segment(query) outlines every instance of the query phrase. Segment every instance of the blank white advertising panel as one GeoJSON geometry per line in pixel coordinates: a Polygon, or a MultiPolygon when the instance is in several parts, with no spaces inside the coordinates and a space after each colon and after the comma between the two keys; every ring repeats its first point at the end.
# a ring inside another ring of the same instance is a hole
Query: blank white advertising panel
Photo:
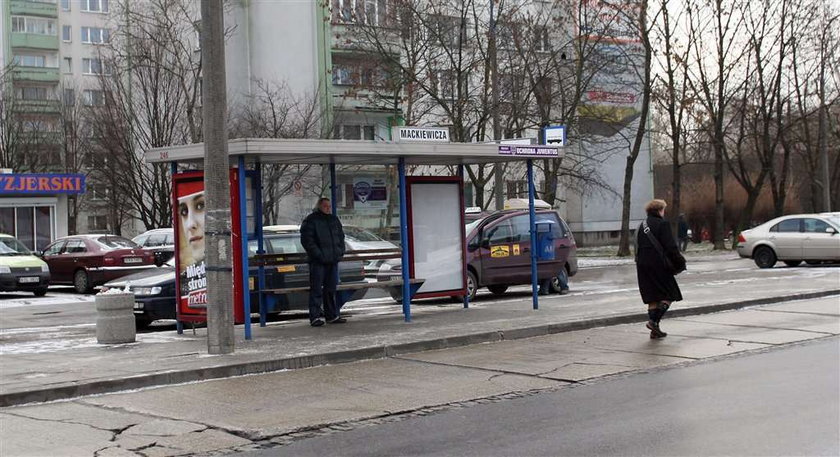
{"type": "Polygon", "coordinates": [[[410,182],[410,194],[412,249],[414,265],[414,278],[420,278],[425,280],[417,294],[425,294],[448,291],[459,291],[464,289],[464,245],[463,208],[460,182],[421,182],[410,182]]]}

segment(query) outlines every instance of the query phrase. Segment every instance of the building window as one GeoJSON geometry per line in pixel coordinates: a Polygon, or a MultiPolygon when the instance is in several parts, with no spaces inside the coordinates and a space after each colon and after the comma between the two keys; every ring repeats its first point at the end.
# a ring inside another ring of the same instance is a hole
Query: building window
{"type": "Polygon", "coordinates": [[[334,85],[344,86],[377,87],[384,87],[388,78],[387,72],[382,67],[371,62],[367,62],[355,59],[336,58],[333,64],[332,72],[334,85]]]}
{"type": "Polygon", "coordinates": [[[21,87],[17,89],[17,98],[21,100],[38,100],[42,101],[48,99],[48,93],[47,88],[43,87],[21,87]]]}
{"type": "Polygon", "coordinates": [[[90,74],[94,75],[103,74],[110,75],[110,68],[106,63],[104,66],[102,60],[98,58],[82,58],[82,72],[85,74],[90,74]]]}
{"type": "Polygon", "coordinates": [[[108,0],[81,0],[81,10],[87,12],[94,12],[107,13],[109,10],[109,4],[108,0]]]}
{"type": "Polygon", "coordinates": [[[72,58],[70,57],[64,57],[63,59],[63,63],[62,70],[64,73],[72,73],[72,58]]]}
{"type": "Polygon", "coordinates": [[[334,131],[333,139],[356,140],[375,140],[375,126],[371,125],[337,125],[334,131]]]}
{"type": "Polygon", "coordinates": [[[535,26],[533,30],[534,34],[533,38],[534,40],[533,47],[536,52],[547,52],[551,50],[551,44],[549,38],[548,32],[548,28],[544,26],[535,26]]]}
{"type": "Polygon", "coordinates": [[[93,231],[107,231],[108,229],[107,216],[101,215],[88,215],[88,230],[92,232],[93,231]]]}
{"type": "Polygon", "coordinates": [[[387,0],[332,0],[332,14],[334,22],[355,23],[377,26],[386,26],[388,23],[388,18],[389,8],[387,0]]]}
{"type": "Polygon", "coordinates": [[[12,32],[19,33],[25,33],[57,36],[57,31],[55,20],[50,19],[25,16],[12,16],[12,32]]]}
{"type": "Polygon", "coordinates": [[[517,180],[515,181],[506,181],[506,198],[510,199],[519,197],[523,195],[527,194],[527,181],[523,180],[517,180]]]}
{"type": "Polygon", "coordinates": [[[89,196],[92,201],[99,201],[106,200],[109,194],[107,186],[100,183],[90,183],[87,187],[87,192],[89,196]]]}
{"type": "Polygon", "coordinates": [[[17,65],[24,67],[46,67],[46,56],[30,55],[17,55],[13,57],[13,62],[17,65]]]}
{"type": "Polygon", "coordinates": [[[70,42],[72,33],[71,32],[71,26],[69,25],[63,25],[62,28],[62,41],[66,42],[70,42]]]}
{"type": "Polygon", "coordinates": [[[108,29],[103,28],[91,27],[81,27],[81,42],[88,44],[98,44],[107,43],[109,40],[109,33],[108,29]]]}
{"type": "Polygon", "coordinates": [[[75,93],[74,89],[64,89],[64,102],[65,106],[74,106],[75,104],[75,93]]]}
{"type": "Polygon", "coordinates": [[[61,9],[64,11],[70,11],[71,9],[70,4],[70,0],[61,0],[61,9]]]}
{"type": "Polygon", "coordinates": [[[465,40],[465,31],[468,28],[465,23],[462,31],[461,17],[454,16],[434,15],[430,17],[432,37],[437,44],[448,47],[459,47],[465,40]]]}
{"type": "Polygon", "coordinates": [[[105,104],[105,99],[103,90],[84,90],[83,95],[83,104],[86,106],[101,106],[105,104]]]}

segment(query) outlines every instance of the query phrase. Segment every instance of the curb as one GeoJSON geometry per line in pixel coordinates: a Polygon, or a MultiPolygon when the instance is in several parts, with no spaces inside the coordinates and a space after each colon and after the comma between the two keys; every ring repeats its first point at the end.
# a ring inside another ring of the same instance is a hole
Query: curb
{"type": "MultiPolygon", "coordinates": [[[[451,337],[445,337],[431,340],[305,356],[266,360],[195,369],[147,374],[123,378],[88,382],[51,388],[43,388],[0,394],[0,407],[46,402],[121,391],[254,374],[262,374],[272,372],[391,357],[416,352],[460,347],[483,343],[522,339],[580,330],[638,322],[648,317],[643,313],[635,313],[563,323],[542,325],[501,331],[490,331],[451,337]]],[[[740,309],[746,307],[825,297],[840,294],[840,289],[829,290],[781,296],[671,310],[670,317],[680,317],[740,309]]]]}

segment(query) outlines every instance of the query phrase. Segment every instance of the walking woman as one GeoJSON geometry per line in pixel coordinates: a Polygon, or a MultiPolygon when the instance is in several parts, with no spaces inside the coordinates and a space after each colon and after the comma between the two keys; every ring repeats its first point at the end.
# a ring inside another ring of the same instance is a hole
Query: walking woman
{"type": "Polygon", "coordinates": [[[638,283],[642,301],[647,304],[649,320],[645,326],[650,330],[650,339],[659,339],[668,335],[659,326],[661,320],[673,302],[682,300],[681,292],[675,278],[676,274],[686,269],[686,263],[677,246],[668,221],[664,219],[666,204],[664,200],[656,199],[647,203],[645,207],[647,215],[646,220],[640,225],[636,235],[636,262],[638,283]]]}

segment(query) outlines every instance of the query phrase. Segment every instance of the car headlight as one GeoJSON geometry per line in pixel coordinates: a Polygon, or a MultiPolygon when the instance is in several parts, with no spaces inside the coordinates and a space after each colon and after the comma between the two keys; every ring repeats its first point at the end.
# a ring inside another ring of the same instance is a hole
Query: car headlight
{"type": "Polygon", "coordinates": [[[45,273],[49,273],[50,271],[48,264],[44,263],[41,267],[41,271],[45,273]]]}
{"type": "Polygon", "coordinates": [[[155,286],[153,287],[136,287],[131,289],[135,295],[140,295],[144,296],[151,295],[157,295],[161,293],[162,289],[160,286],[155,286]]]}
{"type": "Polygon", "coordinates": [[[10,266],[0,265],[0,274],[10,274],[11,272],[10,266]]]}

